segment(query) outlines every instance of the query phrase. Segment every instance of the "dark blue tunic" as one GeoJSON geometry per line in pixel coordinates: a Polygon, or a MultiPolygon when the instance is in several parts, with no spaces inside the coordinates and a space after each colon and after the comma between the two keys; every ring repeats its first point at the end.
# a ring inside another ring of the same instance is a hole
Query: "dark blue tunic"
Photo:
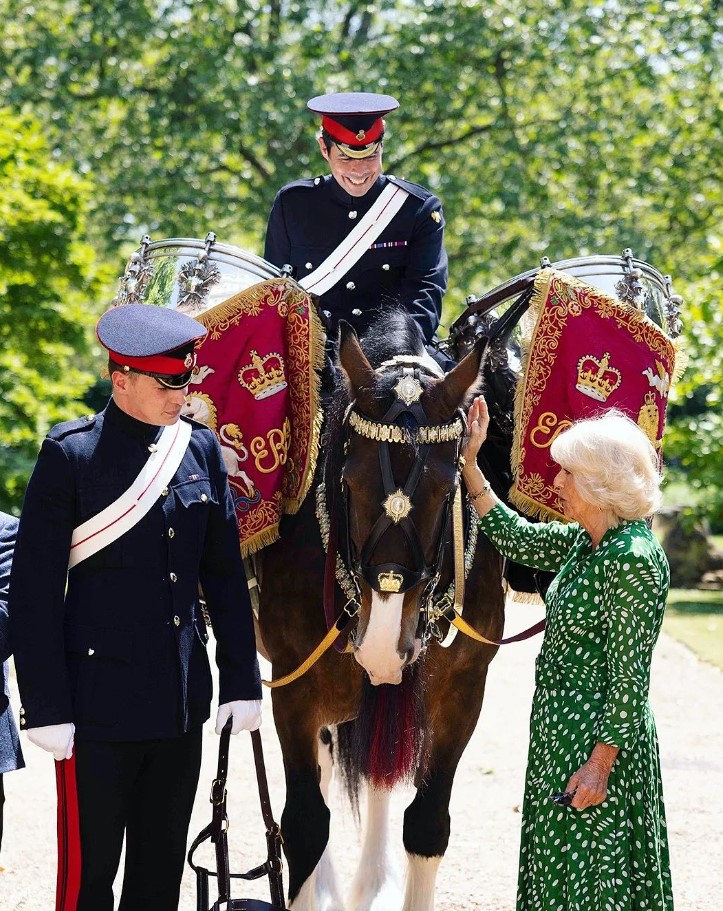
{"type": "Polygon", "coordinates": [[[232,504],[218,443],[210,429],[194,422],[190,443],[176,474],[150,512],[124,535],[66,573],[73,528],[105,508],[130,487],[149,455],[148,446],[160,436],[161,428],[132,419],[111,401],[102,414],[56,426],[45,440],[28,487],[22,513],[11,581],[15,661],[23,707],[22,725],[29,728],[74,721],[76,738],[115,741],[174,737],[202,724],[209,716],[212,684],[206,649],[207,634],[199,605],[199,581],[207,603],[217,644],[221,703],[262,697],[252,619],[232,504]]]}
{"type": "Polygon", "coordinates": [[[0,774],[24,767],[17,730],[9,703],[8,672],[7,659],[11,652],[9,629],[8,592],[10,573],[18,523],[17,519],[4,513],[0,513],[0,661],[1,667],[0,694],[0,774]]]}
{"type": "Polygon", "coordinates": [[[279,191],[270,214],[266,235],[265,258],[276,266],[292,265],[294,279],[300,280],[315,270],[351,231],[370,208],[390,181],[404,188],[410,194],[396,215],[361,258],[337,284],[320,298],[320,310],[330,312],[329,335],[336,338],[339,318],[348,321],[359,331],[363,331],[385,305],[396,302],[413,315],[429,344],[440,322],[443,295],[447,284],[447,258],[443,243],[444,220],[439,199],[421,186],[383,174],[363,197],[351,197],[331,175],[289,183],[279,191]]]}

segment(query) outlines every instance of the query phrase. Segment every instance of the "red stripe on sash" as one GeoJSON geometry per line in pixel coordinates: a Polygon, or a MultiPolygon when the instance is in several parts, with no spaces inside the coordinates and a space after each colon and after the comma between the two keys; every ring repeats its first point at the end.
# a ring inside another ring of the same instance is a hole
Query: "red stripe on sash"
{"type": "Polygon", "coordinates": [[[56,911],[76,911],[80,888],[81,866],[81,852],[75,754],[68,760],[56,761],[56,782],[58,799],[57,822],[58,848],[58,864],[56,888],[56,911]]]}

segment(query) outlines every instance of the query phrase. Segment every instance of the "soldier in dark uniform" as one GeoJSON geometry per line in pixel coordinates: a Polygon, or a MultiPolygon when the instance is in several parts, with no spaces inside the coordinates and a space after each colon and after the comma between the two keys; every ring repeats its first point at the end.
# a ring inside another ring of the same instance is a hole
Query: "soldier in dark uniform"
{"type": "Polygon", "coordinates": [[[0,746],[0,848],[2,844],[3,828],[4,793],[3,774],[24,767],[24,763],[17,730],[9,701],[8,672],[7,658],[11,655],[8,603],[8,593],[10,573],[18,523],[17,519],[0,511],[0,746]]]}
{"type": "Polygon", "coordinates": [[[345,319],[361,333],[383,307],[396,303],[413,315],[428,345],[431,341],[440,322],[442,299],[447,283],[447,258],[443,243],[444,220],[439,199],[421,186],[381,172],[385,123],[382,116],[398,108],[398,101],[391,96],[368,93],[337,93],[313,98],[306,106],[322,116],[319,148],[332,174],[293,182],[279,190],[271,211],[266,234],[265,259],[280,267],[291,265],[293,278],[320,298],[320,308],[331,338],[336,338],[339,319],[345,319]],[[404,200],[386,224],[384,214],[362,233],[357,250],[351,255],[343,245],[387,189],[386,193],[398,189],[396,202],[404,200]],[[327,276],[328,267],[338,265],[331,276],[327,276]]]}
{"type": "Polygon", "coordinates": [[[217,731],[232,717],[234,733],[260,725],[261,690],[252,619],[232,503],[218,443],[209,428],[179,416],[195,361],[194,341],[206,333],[197,321],[175,311],[144,305],[126,305],[107,311],[98,322],[97,336],[108,352],[113,395],[104,412],[54,427],[45,440],[26,492],[11,577],[13,641],[22,708],[21,723],[31,741],[56,756],[60,818],[58,907],[66,911],[113,911],[112,886],[126,835],[126,864],[120,908],[124,911],[171,911],[177,909],[189,822],[200,770],[202,725],[209,716],[212,681],[206,650],[207,632],[199,601],[199,582],[214,631],[220,690],[217,731]]]}

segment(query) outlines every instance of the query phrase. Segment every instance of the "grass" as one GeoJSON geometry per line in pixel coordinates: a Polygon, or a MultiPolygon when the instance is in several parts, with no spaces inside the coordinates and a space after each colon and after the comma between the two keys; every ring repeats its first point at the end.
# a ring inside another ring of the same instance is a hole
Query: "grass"
{"type": "Polygon", "coordinates": [[[723,590],[713,591],[689,589],[670,589],[663,627],[664,631],[687,646],[699,657],[723,669],[723,590]]]}

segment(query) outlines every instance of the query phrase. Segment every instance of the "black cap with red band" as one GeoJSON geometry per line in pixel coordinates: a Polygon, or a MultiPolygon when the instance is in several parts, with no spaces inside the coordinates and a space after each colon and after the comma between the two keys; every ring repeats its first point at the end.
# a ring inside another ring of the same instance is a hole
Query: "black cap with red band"
{"type": "Polygon", "coordinates": [[[182,389],[189,384],[196,363],[195,342],[206,335],[206,329],[195,320],[175,310],[144,304],[128,304],[114,307],[102,315],[97,323],[96,332],[99,341],[108,352],[110,359],[126,372],[132,371],[152,376],[165,386],[174,389],[182,389]]]}
{"type": "Polygon", "coordinates": [[[321,128],[337,145],[346,156],[358,159],[369,157],[375,153],[383,136],[385,127],[383,116],[399,108],[399,102],[392,96],[373,93],[335,93],[314,97],[306,104],[309,110],[322,115],[321,128]]]}

